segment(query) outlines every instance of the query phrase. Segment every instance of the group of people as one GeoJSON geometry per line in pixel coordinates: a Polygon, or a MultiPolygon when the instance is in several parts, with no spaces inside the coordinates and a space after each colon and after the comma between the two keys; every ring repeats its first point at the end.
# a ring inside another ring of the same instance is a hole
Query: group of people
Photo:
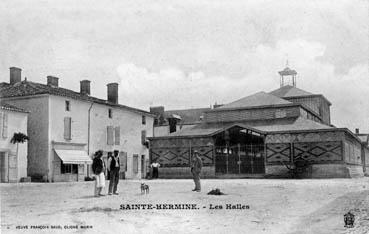
{"type": "MultiPolygon", "coordinates": [[[[102,191],[105,186],[105,164],[102,158],[104,152],[100,150],[95,153],[92,165],[92,170],[94,174],[95,180],[95,189],[94,194],[96,197],[103,196],[102,191]]],[[[107,169],[110,174],[110,179],[109,186],[108,195],[118,195],[117,188],[119,181],[120,162],[119,159],[119,151],[115,150],[114,152],[108,152],[108,156],[107,169]]],[[[198,151],[194,150],[194,155],[191,166],[191,171],[195,185],[195,187],[192,191],[200,192],[201,190],[200,175],[203,164],[200,156],[198,151]]],[[[158,169],[161,165],[155,161],[151,165],[153,174],[152,178],[158,178],[159,173],[158,169]]]]}
{"type": "MultiPolygon", "coordinates": [[[[92,165],[92,170],[94,174],[95,180],[95,189],[94,194],[96,197],[103,196],[102,191],[105,186],[105,164],[102,158],[103,154],[103,151],[99,150],[95,154],[92,165]]],[[[120,161],[119,160],[119,151],[115,150],[117,151],[112,152],[108,152],[108,156],[107,169],[109,171],[110,175],[110,180],[109,184],[108,195],[118,195],[117,187],[119,182],[120,161]]]]}

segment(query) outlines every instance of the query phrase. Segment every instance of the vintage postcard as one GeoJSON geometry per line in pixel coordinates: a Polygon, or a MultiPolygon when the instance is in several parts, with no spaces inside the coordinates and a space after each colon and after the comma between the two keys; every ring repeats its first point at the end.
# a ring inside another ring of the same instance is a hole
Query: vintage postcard
{"type": "Polygon", "coordinates": [[[1,233],[152,233],[157,234],[192,233],[339,234],[369,234],[369,2],[365,0],[300,0],[181,0],[1,0],[0,5],[0,169],[1,233]]]}

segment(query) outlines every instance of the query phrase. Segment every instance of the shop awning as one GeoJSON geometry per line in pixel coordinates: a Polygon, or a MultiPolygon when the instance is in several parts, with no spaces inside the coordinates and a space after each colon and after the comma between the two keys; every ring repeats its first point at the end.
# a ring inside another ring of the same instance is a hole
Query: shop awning
{"type": "Polygon", "coordinates": [[[92,162],[91,158],[89,157],[85,151],[79,150],[57,150],[55,149],[56,154],[58,155],[65,165],[66,164],[83,164],[88,163],[86,164],[91,164],[92,162]]]}

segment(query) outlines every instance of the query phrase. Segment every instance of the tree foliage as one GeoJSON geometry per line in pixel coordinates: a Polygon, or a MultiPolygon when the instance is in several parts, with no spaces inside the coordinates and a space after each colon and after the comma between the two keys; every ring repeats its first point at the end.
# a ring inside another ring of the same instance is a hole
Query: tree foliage
{"type": "Polygon", "coordinates": [[[11,143],[15,144],[18,143],[23,143],[27,141],[28,139],[29,141],[29,137],[23,133],[19,132],[20,133],[14,133],[14,134],[11,140],[11,143]]]}

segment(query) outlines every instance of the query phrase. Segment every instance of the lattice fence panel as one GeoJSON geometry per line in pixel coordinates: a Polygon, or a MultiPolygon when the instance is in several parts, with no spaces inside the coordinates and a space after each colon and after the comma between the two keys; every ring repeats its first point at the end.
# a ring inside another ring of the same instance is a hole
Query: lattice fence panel
{"type": "Polygon", "coordinates": [[[208,165],[213,165],[213,147],[209,146],[198,146],[190,149],[189,147],[178,147],[166,148],[162,147],[158,148],[151,148],[151,159],[160,163],[162,167],[186,167],[191,165],[190,150],[194,151],[196,149],[199,153],[202,159],[204,167],[208,165]]]}
{"type": "Polygon", "coordinates": [[[266,145],[266,159],[267,163],[271,163],[290,162],[291,154],[291,148],[289,143],[271,143],[266,145]]]}
{"type": "Polygon", "coordinates": [[[304,160],[310,162],[321,162],[334,161],[338,161],[342,160],[342,146],[340,141],[334,141],[330,142],[319,142],[299,143],[295,143],[293,144],[294,152],[294,161],[299,160],[304,160]]]}

